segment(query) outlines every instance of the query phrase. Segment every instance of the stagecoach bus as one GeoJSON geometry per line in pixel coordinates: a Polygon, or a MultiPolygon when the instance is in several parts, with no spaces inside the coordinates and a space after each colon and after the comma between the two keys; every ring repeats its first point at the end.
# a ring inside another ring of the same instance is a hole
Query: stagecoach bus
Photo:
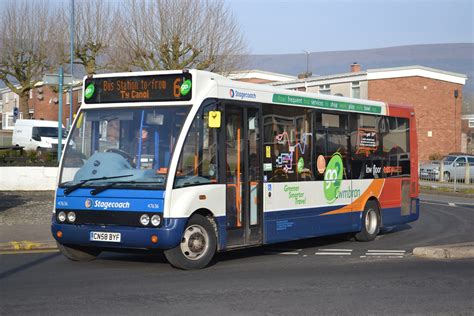
{"type": "Polygon", "coordinates": [[[352,233],[358,241],[372,241],[382,228],[414,221],[419,215],[416,133],[413,107],[388,104],[380,102],[287,90],[274,87],[233,81],[214,73],[195,70],[180,70],[92,75],[84,79],[83,103],[69,135],[61,161],[52,226],[52,233],[61,252],[69,259],[79,261],[95,259],[101,251],[162,250],[171,265],[183,269],[195,269],[207,266],[216,253],[233,249],[341,233],[352,233]]]}

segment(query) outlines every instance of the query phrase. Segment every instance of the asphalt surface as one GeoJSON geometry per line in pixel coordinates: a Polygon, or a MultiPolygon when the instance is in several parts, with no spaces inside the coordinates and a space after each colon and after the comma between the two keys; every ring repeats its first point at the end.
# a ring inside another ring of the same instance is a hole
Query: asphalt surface
{"type": "Polygon", "coordinates": [[[376,259],[368,260],[274,255],[238,252],[223,258],[216,265],[204,270],[189,272],[172,269],[160,256],[152,257],[108,254],[95,262],[79,263],[66,261],[58,253],[2,256],[0,279],[2,289],[0,313],[4,315],[43,314],[48,315],[59,314],[82,315],[90,314],[111,315],[131,314],[212,315],[360,315],[375,314],[472,315],[474,311],[473,281],[474,277],[473,261],[425,261],[412,258],[402,259],[376,259]]]}
{"type": "MultiPolygon", "coordinates": [[[[420,220],[385,232],[372,242],[360,243],[345,235],[325,238],[318,238],[219,254],[213,265],[201,271],[182,271],[172,268],[161,255],[103,253],[96,261],[83,263],[69,261],[57,252],[9,254],[0,255],[0,315],[45,314],[49,315],[62,314],[169,314],[174,315],[188,313],[199,315],[316,315],[338,314],[349,315],[373,314],[474,315],[474,260],[430,260],[413,257],[411,253],[415,247],[473,241],[474,208],[471,199],[422,196],[420,220]]],[[[3,217],[0,228],[4,228],[10,208],[0,212],[3,217]]],[[[50,219],[50,209],[44,212],[50,219]]]]}

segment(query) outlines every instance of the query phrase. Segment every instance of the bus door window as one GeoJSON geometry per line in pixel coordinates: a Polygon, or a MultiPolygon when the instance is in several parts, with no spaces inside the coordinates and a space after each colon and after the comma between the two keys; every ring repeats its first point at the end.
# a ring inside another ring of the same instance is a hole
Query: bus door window
{"type": "Polygon", "coordinates": [[[248,163],[249,169],[249,177],[250,201],[250,225],[254,225],[258,224],[258,205],[260,198],[259,185],[261,180],[260,177],[260,168],[261,164],[259,160],[259,149],[260,135],[258,117],[258,111],[256,110],[249,109],[247,113],[248,139],[248,151],[249,159],[248,163]]]}
{"type": "Polygon", "coordinates": [[[227,179],[227,227],[241,227],[243,218],[242,209],[242,177],[244,165],[243,156],[243,151],[245,144],[243,141],[243,134],[242,109],[238,108],[227,108],[225,127],[226,137],[226,161],[228,166],[227,179]]]}

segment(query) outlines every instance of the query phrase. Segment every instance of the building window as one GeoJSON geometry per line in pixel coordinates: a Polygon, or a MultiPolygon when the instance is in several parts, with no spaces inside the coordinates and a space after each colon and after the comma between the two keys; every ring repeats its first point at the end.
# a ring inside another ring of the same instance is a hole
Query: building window
{"type": "Polygon", "coordinates": [[[319,93],[324,94],[331,94],[330,85],[328,84],[324,84],[326,85],[320,85],[319,88],[319,93]]]}
{"type": "Polygon", "coordinates": [[[356,82],[352,82],[351,87],[351,97],[354,98],[360,98],[360,82],[358,81],[354,81],[356,82]]]}
{"type": "Polygon", "coordinates": [[[29,99],[32,99],[33,97],[33,89],[29,90],[29,99]]]}
{"type": "Polygon", "coordinates": [[[470,119],[469,122],[469,128],[474,128],[474,119],[470,119]]]}
{"type": "Polygon", "coordinates": [[[70,103],[70,90],[66,92],[64,96],[66,100],[66,105],[69,105],[70,103]]]}

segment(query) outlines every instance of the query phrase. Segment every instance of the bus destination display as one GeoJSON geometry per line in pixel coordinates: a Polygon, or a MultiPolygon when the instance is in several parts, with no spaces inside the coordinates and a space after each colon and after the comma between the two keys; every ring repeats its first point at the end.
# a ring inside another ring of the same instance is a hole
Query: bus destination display
{"type": "Polygon", "coordinates": [[[187,101],[191,99],[191,95],[192,81],[191,74],[188,73],[184,74],[158,75],[100,78],[86,79],[85,84],[84,97],[85,103],[91,104],[94,103],[112,103],[135,102],[181,101],[187,101]]]}

